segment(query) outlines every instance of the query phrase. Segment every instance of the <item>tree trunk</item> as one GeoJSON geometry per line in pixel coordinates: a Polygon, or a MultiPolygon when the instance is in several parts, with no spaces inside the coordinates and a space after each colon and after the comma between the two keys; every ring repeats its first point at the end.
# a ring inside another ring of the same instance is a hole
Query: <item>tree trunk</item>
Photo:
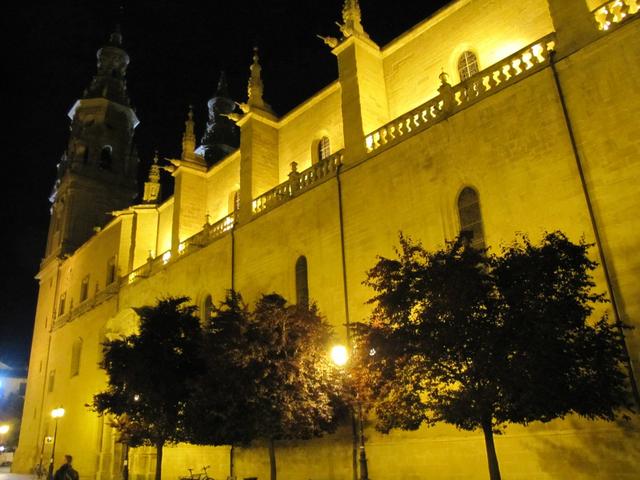
{"type": "Polygon", "coordinates": [[[269,439],[269,448],[270,470],[270,480],[277,480],[277,469],[276,462],[275,447],[275,443],[274,439],[269,439]]]}
{"type": "Polygon", "coordinates": [[[229,459],[229,480],[234,480],[235,478],[235,449],[233,445],[230,446],[229,459]]]}
{"type": "Polygon", "coordinates": [[[158,441],[156,444],[156,463],[155,476],[155,480],[161,480],[162,468],[163,449],[164,441],[158,441]]]}
{"type": "Polygon", "coordinates": [[[126,443],[122,445],[124,450],[123,455],[123,463],[122,476],[123,480],[128,480],[129,478],[129,447],[126,443]]]}
{"type": "Polygon", "coordinates": [[[494,443],[493,435],[493,431],[490,419],[489,421],[484,421],[482,425],[485,441],[490,478],[490,480],[501,480],[498,461],[494,443]]]}
{"type": "Polygon", "coordinates": [[[352,408],[351,410],[352,436],[352,480],[358,480],[358,453],[359,447],[358,430],[356,416],[352,408]]]}

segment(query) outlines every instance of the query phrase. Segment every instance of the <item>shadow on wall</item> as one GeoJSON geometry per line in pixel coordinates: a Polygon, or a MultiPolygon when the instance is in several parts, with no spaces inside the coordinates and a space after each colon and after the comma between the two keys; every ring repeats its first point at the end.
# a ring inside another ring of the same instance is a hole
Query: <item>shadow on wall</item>
{"type": "Polygon", "coordinates": [[[565,476],[571,471],[572,479],[635,479],[640,469],[640,416],[633,414],[630,421],[621,420],[609,423],[601,422],[588,422],[574,418],[567,418],[566,423],[567,429],[566,433],[559,432],[558,435],[539,435],[537,443],[531,448],[540,456],[539,467],[553,478],[569,478],[565,476]],[[573,437],[569,442],[567,436],[573,437]]]}

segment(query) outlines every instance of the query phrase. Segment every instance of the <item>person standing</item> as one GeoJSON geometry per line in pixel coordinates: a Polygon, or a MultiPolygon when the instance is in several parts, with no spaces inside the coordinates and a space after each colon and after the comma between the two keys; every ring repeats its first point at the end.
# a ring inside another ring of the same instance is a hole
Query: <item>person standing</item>
{"type": "Polygon", "coordinates": [[[79,475],[77,471],[72,467],[73,457],[70,455],[65,455],[65,462],[56,472],[53,480],[79,480],[79,475]]]}

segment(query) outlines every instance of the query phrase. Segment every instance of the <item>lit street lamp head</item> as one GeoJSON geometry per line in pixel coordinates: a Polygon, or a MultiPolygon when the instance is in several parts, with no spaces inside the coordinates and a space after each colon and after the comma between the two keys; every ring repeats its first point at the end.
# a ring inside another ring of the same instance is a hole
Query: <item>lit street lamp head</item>
{"type": "Polygon", "coordinates": [[[60,407],[59,408],[53,409],[51,412],[51,414],[52,418],[56,419],[60,418],[64,416],[65,412],[64,408],[60,407]]]}
{"type": "Polygon", "coordinates": [[[10,429],[10,426],[8,425],[0,425],[0,435],[4,435],[8,433],[10,429]]]}
{"type": "Polygon", "coordinates": [[[349,357],[348,352],[345,346],[341,345],[335,345],[331,350],[331,358],[334,364],[340,367],[344,366],[348,361],[349,357]]]}

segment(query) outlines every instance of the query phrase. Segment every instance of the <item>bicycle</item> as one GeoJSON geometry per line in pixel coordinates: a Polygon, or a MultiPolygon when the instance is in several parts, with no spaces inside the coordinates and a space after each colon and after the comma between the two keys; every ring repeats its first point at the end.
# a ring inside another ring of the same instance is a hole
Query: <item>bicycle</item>
{"type": "Polygon", "coordinates": [[[201,480],[202,474],[199,473],[194,475],[193,470],[194,469],[188,468],[189,474],[191,474],[187,477],[180,477],[179,480],[201,480]]]}
{"type": "Polygon", "coordinates": [[[46,477],[48,472],[46,467],[40,463],[33,467],[32,472],[34,476],[35,479],[40,480],[44,480],[46,477]]]}
{"type": "Polygon", "coordinates": [[[209,467],[210,469],[210,465],[206,465],[208,466],[203,466],[202,470],[204,471],[203,477],[201,473],[201,475],[200,480],[215,480],[214,478],[209,476],[207,470],[209,467]]]}

